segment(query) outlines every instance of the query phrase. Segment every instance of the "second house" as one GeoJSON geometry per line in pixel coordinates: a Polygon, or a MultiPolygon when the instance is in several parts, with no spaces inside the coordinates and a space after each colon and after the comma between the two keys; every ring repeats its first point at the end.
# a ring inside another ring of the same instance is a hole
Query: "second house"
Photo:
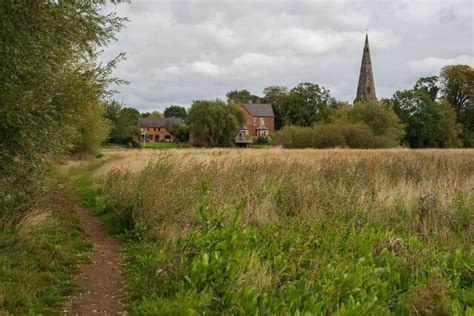
{"type": "Polygon", "coordinates": [[[184,123],[181,118],[139,118],[140,140],[143,141],[150,142],[173,141],[174,137],[169,131],[169,127],[175,125],[183,125],[184,123]]]}

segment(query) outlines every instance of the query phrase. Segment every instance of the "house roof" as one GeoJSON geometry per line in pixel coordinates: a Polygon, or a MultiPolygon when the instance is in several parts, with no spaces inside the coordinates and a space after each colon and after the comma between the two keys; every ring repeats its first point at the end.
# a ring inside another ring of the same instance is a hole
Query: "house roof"
{"type": "Polygon", "coordinates": [[[180,118],[139,118],[139,120],[138,124],[140,128],[168,128],[173,125],[180,125],[184,124],[184,121],[180,118]]]}
{"type": "Polygon", "coordinates": [[[243,103],[242,105],[252,116],[263,117],[274,117],[273,109],[272,108],[271,104],[250,103],[243,103]]]}

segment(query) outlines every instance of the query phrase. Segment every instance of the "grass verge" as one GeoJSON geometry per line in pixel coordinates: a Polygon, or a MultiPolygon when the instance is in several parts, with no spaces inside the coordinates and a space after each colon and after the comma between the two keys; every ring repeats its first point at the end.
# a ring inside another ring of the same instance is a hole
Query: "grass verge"
{"type": "Polygon", "coordinates": [[[141,143],[141,148],[150,149],[164,149],[181,148],[182,144],[174,142],[149,142],[145,143],[141,143]]]}
{"type": "Polygon", "coordinates": [[[73,278],[79,263],[89,260],[90,250],[90,245],[85,239],[85,234],[78,219],[71,208],[76,202],[66,178],[57,176],[49,180],[42,192],[35,192],[30,197],[28,205],[24,205],[24,209],[17,209],[14,214],[0,216],[0,314],[4,313],[18,315],[57,314],[69,295],[77,291],[77,287],[73,282],[73,278]]]}

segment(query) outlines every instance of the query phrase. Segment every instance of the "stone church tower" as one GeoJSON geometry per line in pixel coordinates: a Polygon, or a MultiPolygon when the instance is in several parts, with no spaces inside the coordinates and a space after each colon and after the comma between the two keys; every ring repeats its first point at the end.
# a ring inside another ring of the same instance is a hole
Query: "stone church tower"
{"type": "Polygon", "coordinates": [[[370,53],[368,39],[368,35],[366,35],[364,48],[361,65],[358,85],[356,98],[353,103],[360,100],[377,101],[373,73],[370,53]]]}

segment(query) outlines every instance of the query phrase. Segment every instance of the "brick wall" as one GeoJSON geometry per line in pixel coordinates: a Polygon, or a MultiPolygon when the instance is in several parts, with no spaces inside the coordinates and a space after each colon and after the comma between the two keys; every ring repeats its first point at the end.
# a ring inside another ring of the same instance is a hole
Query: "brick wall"
{"type": "Polygon", "coordinates": [[[252,115],[246,111],[244,111],[245,115],[245,123],[249,131],[250,136],[256,136],[257,134],[257,129],[261,124],[261,120],[263,120],[264,125],[269,129],[269,133],[271,137],[272,136],[274,132],[274,118],[272,117],[252,117],[252,115]],[[254,127],[254,118],[256,119],[255,123],[256,123],[254,127]]]}
{"type": "Polygon", "coordinates": [[[148,138],[150,142],[153,142],[164,141],[168,139],[171,141],[175,138],[168,132],[166,128],[156,128],[150,127],[152,128],[142,128],[141,131],[142,134],[146,132],[148,138]]]}

